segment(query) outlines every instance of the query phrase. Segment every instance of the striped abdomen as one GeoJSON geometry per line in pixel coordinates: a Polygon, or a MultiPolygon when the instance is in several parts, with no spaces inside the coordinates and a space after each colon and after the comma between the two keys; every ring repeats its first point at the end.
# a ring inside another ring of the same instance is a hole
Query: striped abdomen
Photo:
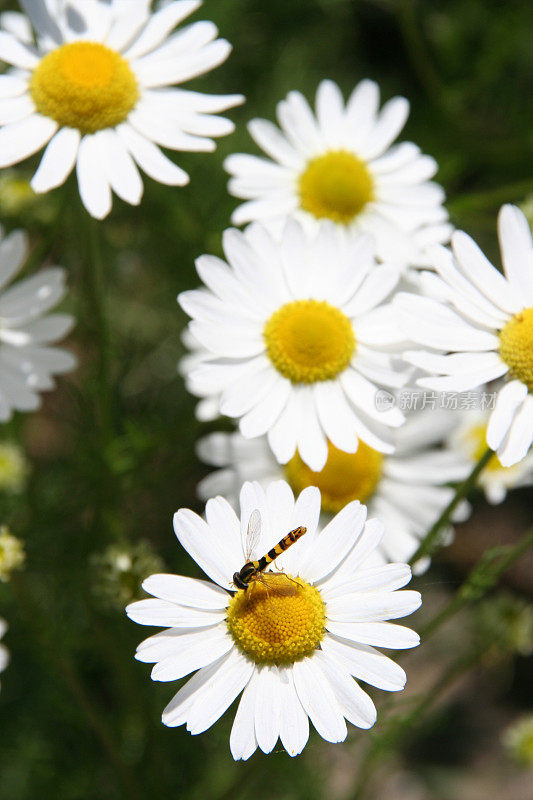
{"type": "Polygon", "coordinates": [[[274,560],[306,533],[306,527],[301,526],[291,531],[276,544],[268,553],[258,560],[251,562],[255,570],[259,572],[264,570],[268,564],[274,560]]]}

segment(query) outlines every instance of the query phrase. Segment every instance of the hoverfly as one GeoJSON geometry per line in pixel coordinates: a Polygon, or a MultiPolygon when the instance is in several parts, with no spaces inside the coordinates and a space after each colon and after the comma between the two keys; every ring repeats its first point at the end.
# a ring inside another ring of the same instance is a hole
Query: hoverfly
{"type": "Polygon", "coordinates": [[[286,534],[268,553],[257,560],[250,560],[251,554],[255,549],[259,541],[261,530],[261,516],[259,510],[255,509],[250,516],[247,530],[246,547],[247,561],[239,571],[233,574],[233,583],[239,589],[246,590],[252,582],[261,580],[261,574],[270,563],[306,533],[307,527],[300,526],[286,534]]]}

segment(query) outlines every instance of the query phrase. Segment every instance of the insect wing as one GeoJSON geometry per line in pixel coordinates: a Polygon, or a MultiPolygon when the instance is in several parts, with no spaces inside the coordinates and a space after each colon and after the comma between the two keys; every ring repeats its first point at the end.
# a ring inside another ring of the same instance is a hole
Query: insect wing
{"type": "Polygon", "coordinates": [[[257,553],[258,548],[261,536],[261,515],[259,509],[254,509],[250,516],[248,524],[245,545],[245,551],[246,561],[250,561],[257,553]]]}

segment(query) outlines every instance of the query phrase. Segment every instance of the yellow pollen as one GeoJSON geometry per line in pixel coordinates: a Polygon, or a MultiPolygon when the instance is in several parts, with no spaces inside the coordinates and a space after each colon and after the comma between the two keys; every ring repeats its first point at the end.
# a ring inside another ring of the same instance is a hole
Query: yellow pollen
{"type": "Polygon", "coordinates": [[[365,162],[349,151],[339,150],[329,152],[311,160],[299,178],[298,187],[301,208],[319,219],[327,218],[339,223],[349,224],[374,197],[373,181],[365,162]]]}
{"type": "Polygon", "coordinates": [[[364,503],[374,492],[382,474],[383,455],[360,440],[358,450],[352,454],[341,451],[332,444],[328,442],[328,459],[323,469],[319,472],[312,471],[302,460],[298,453],[285,466],[286,478],[297,495],[307,486],[316,486],[321,490],[322,510],[327,512],[336,513],[352,500],[358,500],[364,503]]]}
{"type": "Polygon", "coordinates": [[[346,315],[337,308],[324,301],[310,300],[299,300],[286,304],[273,313],[265,325],[263,333],[269,358],[279,372],[294,383],[311,383],[333,379],[348,366],[355,350],[356,344],[352,324],[346,315]]]}
{"type": "Polygon", "coordinates": [[[529,391],[533,393],[533,307],[525,309],[514,316],[500,332],[500,345],[499,352],[502,359],[509,367],[511,376],[518,379],[528,387],[529,391]]]}
{"type": "Polygon", "coordinates": [[[84,133],[91,133],[117,125],[124,120],[135,105],[139,97],[137,81],[127,61],[118,53],[99,43],[83,41],[65,44],[47,54],[36,67],[30,83],[30,91],[37,109],[42,114],[53,119],[62,126],[75,128],[84,133]]]}
{"type": "Polygon", "coordinates": [[[227,622],[228,629],[238,648],[257,664],[283,665],[292,663],[312,654],[322,640],[325,628],[325,605],[318,590],[299,577],[293,578],[282,573],[267,572],[262,575],[261,580],[254,580],[246,590],[239,590],[232,599],[228,607],[227,622]]]}

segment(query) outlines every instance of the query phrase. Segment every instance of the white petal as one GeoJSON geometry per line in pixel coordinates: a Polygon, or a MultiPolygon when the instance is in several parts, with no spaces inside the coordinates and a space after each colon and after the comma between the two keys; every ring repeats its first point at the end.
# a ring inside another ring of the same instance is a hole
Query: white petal
{"type": "Polygon", "coordinates": [[[28,249],[27,235],[22,231],[18,230],[11,233],[4,240],[0,242],[0,289],[1,291],[19,271],[26,257],[28,249]]]}
{"type": "Polygon", "coordinates": [[[85,135],[80,142],[77,163],[77,176],[81,200],[89,213],[97,219],[102,219],[110,212],[112,205],[112,197],[110,185],[105,174],[101,151],[96,135],[85,135]]]}
{"type": "Polygon", "coordinates": [[[232,755],[235,760],[247,760],[255,751],[257,747],[257,741],[255,735],[255,704],[257,692],[257,684],[258,672],[255,671],[243,692],[235,717],[230,736],[230,748],[232,755]]]}
{"type": "Polygon", "coordinates": [[[414,647],[420,643],[420,639],[417,633],[406,627],[387,622],[335,622],[327,620],[327,629],[333,634],[356,643],[388,648],[403,649],[414,647]]]}
{"type": "Polygon", "coordinates": [[[315,654],[315,659],[324,673],[331,686],[344,717],[353,724],[364,729],[368,729],[374,725],[377,717],[375,706],[369,696],[362,690],[337,659],[321,650],[315,654]]]}
{"type": "Polygon", "coordinates": [[[33,70],[39,62],[39,60],[33,49],[18,40],[10,34],[0,30],[0,59],[19,68],[24,69],[33,70]]]}
{"type": "Polygon", "coordinates": [[[156,663],[152,670],[151,675],[152,680],[163,682],[178,680],[198,669],[205,667],[228,653],[234,646],[234,642],[227,632],[216,627],[204,637],[201,633],[195,636],[193,641],[180,642],[181,646],[180,650],[156,663]]]}
{"type": "Polygon", "coordinates": [[[198,694],[187,714],[187,730],[194,735],[201,733],[206,730],[219,719],[244,688],[250,679],[255,668],[253,663],[240,654],[234,647],[226,657],[227,660],[221,664],[215,680],[205,686],[202,692],[198,694]]]}
{"type": "Polygon", "coordinates": [[[391,592],[382,591],[347,594],[327,601],[327,618],[337,622],[367,621],[372,622],[389,620],[409,615],[415,611],[421,604],[421,598],[420,593],[414,591],[407,590],[391,592]]]}
{"type": "Polygon", "coordinates": [[[322,648],[325,653],[337,658],[350,674],[366,683],[387,691],[399,691],[403,689],[406,681],[406,675],[403,669],[389,658],[370,646],[358,645],[346,640],[342,640],[335,636],[327,635],[322,642],[322,648]]]}
{"type": "Polygon", "coordinates": [[[279,689],[281,696],[281,706],[282,710],[280,722],[280,739],[288,754],[292,757],[302,752],[308,740],[309,734],[309,719],[298,697],[295,687],[292,669],[280,667],[279,672],[281,677],[279,689]]]}
{"type": "Polygon", "coordinates": [[[189,177],[186,172],[176,165],[162,153],[159,147],[136,131],[129,125],[124,123],[116,128],[117,135],[122,139],[137,163],[145,173],[155,180],[166,185],[183,186],[189,182],[189,177]]]}
{"type": "Polygon", "coordinates": [[[133,159],[122,140],[113,129],[109,128],[96,133],[102,155],[104,173],[112,189],[122,200],[133,205],[139,205],[143,192],[143,185],[140,175],[133,159]]]}
{"type": "Polygon", "coordinates": [[[316,582],[323,579],[334,570],[354,545],[362,530],[366,519],[366,508],[357,501],[352,501],[335,516],[315,539],[314,545],[307,558],[301,565],[301,575],[311,582],[316,582]]]}
{"type": "Polygon", "coordinates": [[[61,128],[53,137],[48,144],[43,155],[38,169],[31,180],[31,186],[36,193],[46,192],[63,184],[71,172],[76,162],[81,136],[80,131],[70,128],[61,128]]]}
{"type": "Polygon", "coordinates": [[[324,591],[324,597],[328,602],[336,597],[355,592],[393,591],[406,585],[411,580],[411,569],[406,563],[391,563],[387,565],[358,570],[352,577],[340,583],[335,583],[335,588],[329,591],[324,591]]]}
{"type": "Polygon", "coordinates": [[[58,123],[37,113],[23,120],[0,127],[0,167],[10,166],[32,155],[44,146],[52,137],[58,128],[58,123]]]}
{"type": "Polygon", "coordinates": [[[507,439],[498,451],[498,456],[503,467],[510,467],[519,462],[527,455],[533,441],[533,397],[527,396],[520,410],[516,415],[514,419],[507,439]]]}
{"type": "Polygon", "coordinates": [[[498,228],[503,264],[506,276],[513,287],[524,300],[524,306],[529,306],[533,304],[533,244],[530,226],[524,214],[516,206],[504,205],[498,216],[498,228]]]}
{"type": "Polygon", "coordinates": [[[146,592],[157,598],[180,604],[184,606],[209,610],[222,609],[228,605],[230,597],[228,593],[211,583],[205,581],[177,575],[167,574],[154,574],[143,582],[142,587],[146,592]]]}
{"type": "Polygon", "coordinates": [[[139,624],[163,627],[205,627],[213,625],[224,620],[226,615],[224,610],[208,610],[185,607],[166,601],[155,599],[148,599],[134,602],[127,606],[126,612],[130,619],[139,624]]]}
{"type": "Polygon", "coordinates": [[[265,666],[257,670],[257,684],[255,704],[255,734],[258,746],[265,753],[270,753],[278,740],[280,732],[280,716],[283,711],[281,704],[280,680],[277,667],[265,666]]]}
{"type": "Polygon", "coordinates": [[[505,278],[487,259],[472,238],[462,231],[456,231],[452,237],[452,247],[455,255],[463,271],[485,296],[499,308],[513,314],[517,312],[523,308],[520,295],[505,278]]]}
{"type": "Polygon", "coordinates": [[[516,412],[523,402],[528,392],[527,387],[518,380],[514,380],[507,384],[499,391],[495,408],[491,414],[487,429],[487,443],[490,448],[496,451],[500,446],[509,430],[516,412]]]}
{"type": "Polygon", "coordinates": [[[379,114],[378,119],[371,133],[371,135],[360,151],[362,159],[372,159],[382,154],[396,138],[404,126],[409,113],[409,103],[404,97],[395,97],[390,100],[384,105],[379,114]]]}
{"type": "Polygon", "coordinates": [[[347,734],[346,724],[332,689],[327,679],[317,663],[311,658],[306,658],[293,664],[293,676],[298,697],[304,709],[320,736],[327,741],[334,742],[344,741],[347,734]]]}
{"type": "Polygon", "coordinates": [[[201,5],[201,0],[188,0],[184,3],[179,0],[174,0],[161,9],[152,14],[142,32],[135,42],[124,54],[125,58],[131,60],[142,56],[158,47],[174,28],[201,5]]]}
{"type": "Polygon", "coordinates": [[[180,509],[174,516],[174,530],[180,542],[189,554],[209,577],[225,589],[232,588],[232,574],[243,565],[228,563],[228,558],[221,535],[224,532],[216,532],[196,514],[188,509],[180,509]]]}
{"type": "Polygon", "coordinates": [[[0,125],[9,124],[26,119],[34,113],[36,109],[32,99],[28,94],[23,94],[22,96],[4,99],[0,99],[0,125]]]}

